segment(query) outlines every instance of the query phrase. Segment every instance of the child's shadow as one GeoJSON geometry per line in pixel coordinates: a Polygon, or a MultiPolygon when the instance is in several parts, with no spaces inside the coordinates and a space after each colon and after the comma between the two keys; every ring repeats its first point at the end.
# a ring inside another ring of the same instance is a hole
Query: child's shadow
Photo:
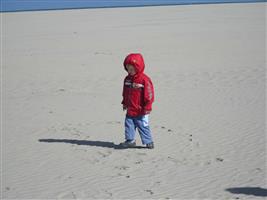
{"type": "MultiPolygon", "coordinates": [[[[113,142],[95,141],[83,140],[65,139],[39,139],[39,142],[56,143],[61,143],[74,144],[79,145],[92,146],[101,147],[117,149],[126,149],[118,145],[113,143],[113,142]]],[[[141,146],[136,146],[131,148],[142,149],[147,147],[141,146]]]]}
{"type": "Polygon", "coordinates": [[[267,189],[258,187],[238,187],[234,188],[229,188],[225,190],[234,194],[241,194],[252,195],[256,196],[267,197],[267,189]]]}

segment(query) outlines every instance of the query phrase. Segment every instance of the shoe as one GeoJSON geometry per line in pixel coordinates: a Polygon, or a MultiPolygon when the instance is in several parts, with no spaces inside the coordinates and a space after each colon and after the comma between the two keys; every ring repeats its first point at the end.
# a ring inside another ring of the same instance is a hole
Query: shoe
{"type": "Polygon", "coordinates": [[[154,149],[154,143],[152,142],[148,144],[146,144],[146,147],[149,149],[154,149]]]}
{"type": "Polygon", "coordinates": [[[136,146],[136,142],[135,141],[131,141],[127,140],[125,142],[121,143],[120,142],[120,147],[125,148],[132,148],[136,146]]]}

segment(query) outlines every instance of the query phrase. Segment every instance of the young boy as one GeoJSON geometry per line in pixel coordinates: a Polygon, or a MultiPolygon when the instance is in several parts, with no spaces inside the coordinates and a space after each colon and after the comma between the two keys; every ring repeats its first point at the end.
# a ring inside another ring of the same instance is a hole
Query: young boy
{"type": "Polygon", "coordinates": [[[152,109],[152,104],[154,100],[154,90],[153,85],[151,80],[144,72],[145,65],[143,58],[141,54],[129,54],[125,59],[123,64],[125,69],[128,73],[124,80],[123,93],[123,101],[122,99],[123,110],[127,110],[125,121],[125,137],[126,141],[120,144],[121,147],[126,148],[136,147],[135,136],[135,132],[136,128],[138,129],[142,142],[147,148],[152,149],[154,148],[154,145],[150,129],[148,122],[148,117],[152,109]]]}

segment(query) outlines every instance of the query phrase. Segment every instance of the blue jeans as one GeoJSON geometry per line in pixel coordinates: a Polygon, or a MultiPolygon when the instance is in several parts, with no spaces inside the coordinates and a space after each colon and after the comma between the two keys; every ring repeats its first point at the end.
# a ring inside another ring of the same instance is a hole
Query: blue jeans
{"type": "Polygon", "coordinates": [[[153,142],[150,129],[148,122],[148,115],[146,115],[135,117],[131,117],[126,115],[125,122],[125,139],[128,140],[132,141],[135,140],[135,134],[136,128],[137,128],[141,138],[141,140],[144,145],[153,142]]]}

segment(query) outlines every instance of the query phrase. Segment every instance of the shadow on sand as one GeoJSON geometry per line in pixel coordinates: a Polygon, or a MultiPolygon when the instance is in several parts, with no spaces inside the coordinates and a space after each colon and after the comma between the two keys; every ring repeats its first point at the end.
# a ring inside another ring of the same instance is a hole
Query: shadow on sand
{"type": "Polygon", "coordinates": [[[239,194],[252,195],[256,196],[265,197],[267,196],[267,189],[265,189],[258,187],[239,187],[235,188],[229,188],[225,190],[234,194],[239,194]]]}
{"type": "MultiPolygon", "coordinates": [[[[114,144],[113,142],[97,141],[82,140],[66,139],[39,139],[39,142],[54,143],[63,143],[79,145],[90,146],[101,147],[117,149],[126,149],[124,148],[123,148],[119,145],[114,144]]],[[[147,147],[141,146],[137,146],[132,148],[139,149],[143,149],[147,147]]]]}

